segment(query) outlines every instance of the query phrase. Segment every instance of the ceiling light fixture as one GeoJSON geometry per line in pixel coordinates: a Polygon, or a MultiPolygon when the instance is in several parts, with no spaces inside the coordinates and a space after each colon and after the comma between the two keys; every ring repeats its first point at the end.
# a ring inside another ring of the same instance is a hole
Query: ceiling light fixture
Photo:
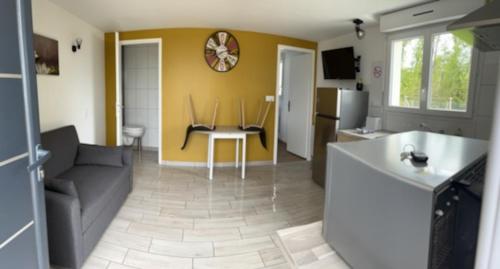
{"type": "Polygon", "coordinates": [[[359,40],[363,39],[365,35],[365,31],[362,29],[361,29],[360,25],[364,23],[362,19],[356,18],[358,19],[354,19],[353,22],[355,25],[355,29],[356,35],[359,40]]]}

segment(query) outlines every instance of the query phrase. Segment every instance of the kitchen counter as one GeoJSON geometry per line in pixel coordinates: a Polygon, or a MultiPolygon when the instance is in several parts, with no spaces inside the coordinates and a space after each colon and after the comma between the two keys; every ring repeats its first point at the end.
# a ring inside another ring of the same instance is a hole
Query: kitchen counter
{"type": "Polygon", "coordinates": [[[389,135],[395,133],[390,131],[384,130],[375,131],[371,133],[362,134],[360,133],[355,129],[345,129],[343,130],[339,130],[337,136],[337,142],[348,142],[362,140],[368,140],[377,138],[389,135]]]}

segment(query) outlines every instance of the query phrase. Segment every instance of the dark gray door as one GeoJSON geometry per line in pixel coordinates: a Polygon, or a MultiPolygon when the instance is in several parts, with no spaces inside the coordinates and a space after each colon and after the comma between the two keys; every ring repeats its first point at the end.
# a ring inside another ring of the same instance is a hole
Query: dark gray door
{"type": "Polygon", "coordinates": [[[0,5],[0,153],[0,268],[36,268],[45,269],[49,267],[47,248],[44,193],[40,165],[49,155],[37,147],[39,143],[38,107],[32,40],[31,4],[29,0],[1,0],[0,5]]]}

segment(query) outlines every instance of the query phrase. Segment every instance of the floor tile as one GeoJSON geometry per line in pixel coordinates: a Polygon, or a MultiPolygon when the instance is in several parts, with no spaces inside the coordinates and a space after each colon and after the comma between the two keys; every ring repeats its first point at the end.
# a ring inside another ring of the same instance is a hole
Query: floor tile
{"type": "Polygon", "coordinates": [[[209,218],[209,213],[208,209],[179,209],[163,208],[161,211],[161,216],[173,217],[186,218],[209,218]]]}
{"type": "Polygon", "coordinates": [[[106,269],[110,263],[108,260],[101,258],[93,256],[90,256],[85,262],[82,268],[83,269],[106,269]]]}
{"type": "Polygon", "coordinates": [[[234,240],[219,242],[214,242],[215,256],[225,256],[246,253],[251,252],[273,248],[277,247],[269,236],[264,237],[250,238],[251,239],[234,240]]]}
{"type": "Polygon", "coordinates": [[[183,241],[220,241],[240,239],[241,237],[238,228],[227,228],[225,229],[204,229],[184,230],[184,234],[183,241]]]}
{"type": "MultiPolygon", "coordinates": [[[[321,220],[323,211],[324,191],[311,180],[311,165],[307,162],[295,162],[275,166],[247,167],[247,179],[241,180],[239,168],[217,168],[214,181],[207,181],[207,168],[173,167],[158,166],[156,154],[145,151],[142,160],[134,159],[134,189],[86,263],[93,268],[121,269],[140,268],[204,268],[231,269],[236,268],[285,269],[290,268],[286,262],[285,257],[277,246],[280,241],[275,231],[295,225],[321,220]]],[[[302,255],[304,263],[307,259],[335,262],[325,246],[317,245],[307,250],[302,255]]]]}
{"type": "Polygon", "coordinates": [[[122,232],[109,230],[104,233],[104,234],[101,240],[115,245],[133,249],[147,251],[151,243],[151,238],[149,237],[140,236],[132,234],[126,232],[122,232]]]}
{"type": "Polygon", "coordinates": [[[276,242],[283,251],[284,257],[290,261],[297,269],[350,269],[345,263],[330,247],[325,241],[321,235],[322,229],[322,221],[313,223],[289,228],[277,231],[276,242]]]}
{"type": "Polygon", "coordinates": [[[221,257],[205,258],[194,259],[193,269],[231,269],[235,268],[242,269],[255,269],[265,267],[258,253],[254,251],[254,253],[221,257]]]}
{"type": "Polygon", "coordinates": [[[194,227],[194,219],[190,218],[183,218],[171,217],[157,216],[149,215],[145,214],[142,219],[141,222],[147,224],[159,225],[170,228],[179,229],[193,229],[194,227]]]}
{"type": "Polygon", "coordinates": [[[137,267],[133,267],[125,265],[112,262],[111,262],[107,268],[108,269],[137,269],[137,267]]]}
{"type": "Polygon", "coordinates": [[[178,229],[167,227],[162,225],[158,225],[141,223],[133,223],[128,227],[127,233],[137,235],[154,238],[155,239],[161,239],[177,241],[182,241],[182,233],[183,235],[182,229],[178,229]]]}
{"type": "Polygon", "coordinates": [[[153,254],[148,253],[134,250],[130,250],[127,254],[124,263],[126,265],[128,265],[143,269],[156,269],[160,268],[165,269],[192,269],[192,259],[188,258],[171,257],[169,256],[153,254]]]}
{"type": "Polygon", "coordinates": [[[243,238],[258,237],[258,236],[269,235],[274,234],[277,230],[285,228],[291,226],[285,221],[280,221],[272,223],[256,224],[250,224],[246,226],[239,227],[240,232],[243,238]]]}
{"type": "Polygon", "coordinates": [[[194,228],[197,229],[211,229],[226,228],[230,228],[246,226],[246,223],[243,217],[234,217],[232,218],[226,218],[204,219],[195,219],[194,224],[194,228]]]}
{"type": "Polygon", "coordinates": [[[286,263],[286,261],[281,251],[278,247],[273,248],[261,250],[260,249],[259,253],[263,261],[266,266],[277,265],[281,264],[286,263]]]}
{"type": "Polygon", "coordinates": [[[124,247],[105,242],[101,240],[94,249],[91,255],[99,258],[120,263],[122,262],[128,250],[126,247],[124,247]]]}
{"type": "Polygon", "coordinates": [[[120,231],[126,231],[130,225],[131,221],[116,217],[112,222],[109,227],[109,229],[120,231]]]}
{"type": "Polygon", "coordinates": [[[162,240],[158,240],[154,239],[151,246],[150,251],[152,253],[165,255],[179,257],[197,258],[200,257],[211,257],[214,255],[213,242],[178,242],[162,240]]]}

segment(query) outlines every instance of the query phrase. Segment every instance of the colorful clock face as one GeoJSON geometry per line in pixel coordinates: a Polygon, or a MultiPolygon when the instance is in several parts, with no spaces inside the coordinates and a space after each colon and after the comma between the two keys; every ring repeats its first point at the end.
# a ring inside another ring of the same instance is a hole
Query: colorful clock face
{"type": "Polygon", "coordinates": [[[229,71],[236,66],[239,59],[239,46],[237,41],[235,37],[229,33],[224,31],[219,31],[212,34],[208,39],[205,46],[205,58],[208,65],[214,70],[220,72],[225,72],[229,71]]]}

